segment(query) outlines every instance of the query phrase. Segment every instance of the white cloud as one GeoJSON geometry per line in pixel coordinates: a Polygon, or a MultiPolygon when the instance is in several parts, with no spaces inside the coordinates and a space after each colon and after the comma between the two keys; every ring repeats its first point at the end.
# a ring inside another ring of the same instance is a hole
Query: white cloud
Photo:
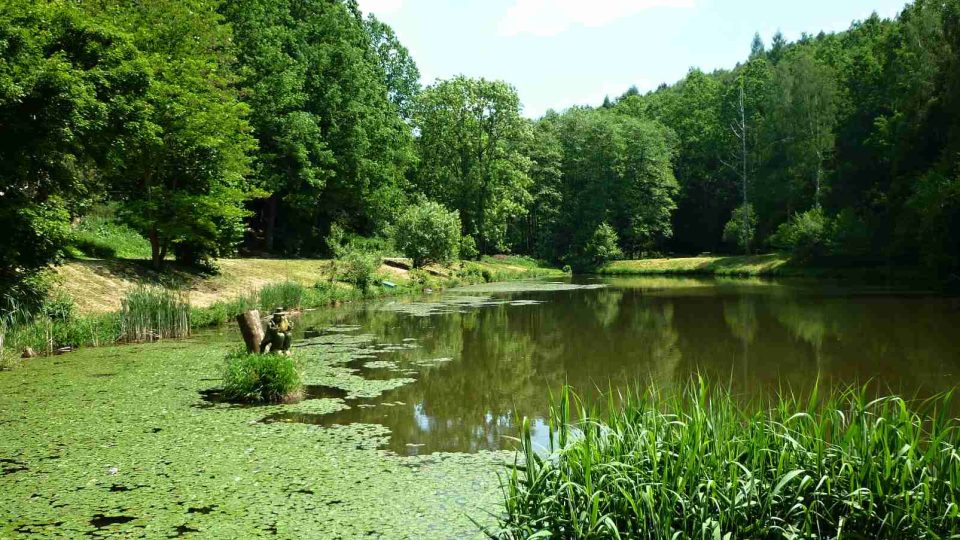
{"type": "Polygon", "coordinates": [[[538,36],[552,36],[563,32],[573,26],[600,27],[622,18],[634,15],[645,10],[658,7],[675,8],[695,8],[695,0],[515,0],[514,5],[510,7],[505,17],[499,23],[499,32],[507,37],[526,33],[538,36]]]}
{"type": "Polygon", "coordinates": [[[379,16],[391,14],[398,12],[403,6],[405,0],[358,0],[359,6],[364,13],[373,13],[379,16]]]}

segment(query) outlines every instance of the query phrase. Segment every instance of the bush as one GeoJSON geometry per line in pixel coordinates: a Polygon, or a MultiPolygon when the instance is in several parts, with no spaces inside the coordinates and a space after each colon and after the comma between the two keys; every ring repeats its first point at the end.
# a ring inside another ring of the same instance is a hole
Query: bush
{"type": "Polygon", "coordinates": [[[835,391],[823,399],[815,389],[805,397],[786,394],[770,402],[744,403],[728,389],[714,389],[702,382],[689,384],[683,392],[662,397],[653,389],[623,396],[619,406],[611,404],[601,417],[563,391],[551,410],[549,456],[533,445],[529,420],[523,419],[520,459],[503,481],[506,516],[502,521],[502,538],[834,538],[879,538],[898,539],[955,538],[959,531],[956,482],[960,475],[960,421],[950,414],[956,407],[948,397],[913,405],[896,396],[876,399],[865,390],[835,391]]]}
{"type": "Polygon", "coordinates": [[[834,257],[840,257],[852,259],[861,258],[870,254],[871,238],[868,226],[850,209],[844,209],[834,218],[828,217],[820,207],[793,216],[778,228],[776,233],[772,235],[769,242],[774,247],[791,253],[796,260],[804,261],[834,257]]]}
{"type": "Polygon", "coordinates": [[[479,256],[479,252],[477,248],[476,242],[472,235],[465,235],[461,238],[460,247],[460,257],[465,260],[476,260],[479,256]]]}
{"type": "Polygon", "coordinates": [[[56,321],[67,321],[73,318],[75,311],[75,304],[72,298],[68,295],[62,292],[57,292],[46,298],[41,308],[41,316],[49,318],[56,321]]]}
{"type": "Polygon", "coordinates": [[[738,247],[746,252],[753,243],[756,232],[757,224],[757,216],[751,204],[747,204],[740,206],[734,210],[730,220],[726,223],[723,233],[723,240],[738,247]]]}
{"type": "Polygon", "coordinates": [[[223,397],[229,401],[243,403],[277,403],[294,401],[302,397],[303,387],[299,368],[294,358],[280,354],[252,354],[241,350],[227,355],[223,379],[223,397]]]}
{"type": "Polygon", "coordinates": [[[618,244],[619,239],[615,229],[606,223],[601,223],[594,231],[581,250],[580,254],[571,261],[572,268],[577,271],[592,271],[611,261],[621,258],[623,253],[618,244]]]}
{"type": "MultiPolygon", "coordinates": [[[[457,259],[461,245],[461,223],[457,211],[449,211],[439,203],[427,202],[409,207],[400,217],[394,228],[394,237],[397,248],[414,261],[413,265],[418,268],[430,263],[447,264],[457,259]]],[[[473,246],[475,252],[475,242],[473,246]]]]}
{"type": "Polygon", "coordinates": [[[366,294],[374,280],[375,275],[382,263],[382,258],[380,254],[375,252],[369,252],[349,247],[343,251],[337,261],[337,269],[336,274],[338,278],[354,285],[361,293],[366,294]]]}

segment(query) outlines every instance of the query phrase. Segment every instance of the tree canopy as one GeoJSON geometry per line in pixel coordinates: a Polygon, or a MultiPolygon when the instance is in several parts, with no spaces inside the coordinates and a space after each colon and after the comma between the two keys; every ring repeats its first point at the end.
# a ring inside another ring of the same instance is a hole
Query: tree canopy
{"type": "Polygon", "coordinates": [[[189,265],[236,252],[325,256],[330,229],[368,236],[389,234],[410,205],[430,201],[433,214],[457,213],[467,253],[522,253],[584,268],[609,258],[787,249],[808,258],[835,258],[858,262],[921,265],[943,278],[960,271],[960,0],[915,0],[895,20],[871,16],[843,32],[806,35],[791,43],[779,32],[767,43],[756,35],[740,64],[710,73],[692,68],[682,80],[643,94],[634,86],[594,107],[578,107],[525,119],[520,99],[510,82],[458,76],[422,88],[417,63],[389,25],[372,16],[364,18],[355,0],[185,0],[69,2],[12,0],[0,4],[0,223],[6,232],[0,255],[0,287],[26,299],[32,278],[62,256],[71,239],[71,222],[97,203],[111,203],[120,218],[150,241],[155,267],[171,256],[189,265]]]}

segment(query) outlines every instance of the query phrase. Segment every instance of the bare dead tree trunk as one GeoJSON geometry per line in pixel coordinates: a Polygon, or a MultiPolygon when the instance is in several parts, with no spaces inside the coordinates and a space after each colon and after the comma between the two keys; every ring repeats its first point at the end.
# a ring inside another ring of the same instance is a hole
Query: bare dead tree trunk
{"type": "Polygon", "coordinates": [[[258,310],[249,310],[237,316],[236,319],[249,353],[261,353],[260,346],[264,336],[260,315],[258,310]]]}

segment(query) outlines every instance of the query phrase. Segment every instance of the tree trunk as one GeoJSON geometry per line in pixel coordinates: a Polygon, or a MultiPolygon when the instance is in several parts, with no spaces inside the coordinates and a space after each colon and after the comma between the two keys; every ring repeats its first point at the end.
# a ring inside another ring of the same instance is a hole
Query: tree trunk
{"type": "Polygon", "coordinates": [[[236,319],[249,353],[261,353],[260,346],[263,339],[264,334],[258,310],[249,310],[237,316],[236,319]]]}
{"type": "Polygon", "coordinates": [[[162,269],[163,260],[165,255],[161,248],[158,233],[154,228],[149,235],[149,239],[151,246],[151,255],[153,268],[158,271],[162,269]]]}
{"type": "Polygon", "coordinates": [[[266,201],[265,216],[265,239],[266,249],[268,253],[273,253],[275,242],[275,232],[278,202],[278,198],[276,194],[272,194],[266,201]]]}

